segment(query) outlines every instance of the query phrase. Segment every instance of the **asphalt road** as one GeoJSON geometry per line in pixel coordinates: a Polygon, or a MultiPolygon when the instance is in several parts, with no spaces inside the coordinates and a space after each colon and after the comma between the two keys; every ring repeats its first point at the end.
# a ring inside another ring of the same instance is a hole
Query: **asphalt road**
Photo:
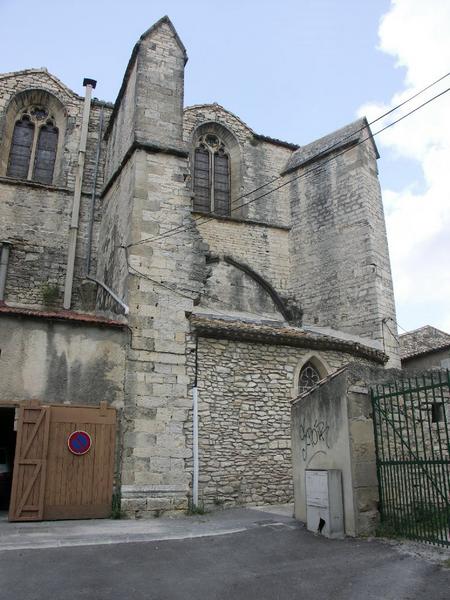
{"type": "Polygon", "coordinates": [[[0,551],[0,600],[11,600],[265,600],[450,600],[450,570],[425,560],[399,553],[394,547],[377,541],[346,540],[328,540],[309,533],[301,525],[281,523],[263,525],[237,533],[188,539],[27,550],[0,551]]]}

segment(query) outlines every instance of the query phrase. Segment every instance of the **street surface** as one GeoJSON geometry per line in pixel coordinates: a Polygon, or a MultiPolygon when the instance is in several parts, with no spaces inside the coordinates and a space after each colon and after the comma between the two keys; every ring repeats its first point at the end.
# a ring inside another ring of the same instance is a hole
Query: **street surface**
{"type": "MultiPolygon", "coordinates": [[[[180,519],[156,519],[148,524],[158,528],[158,536],[167,538],[139,542],[129,541],[137,534],[136,522],[128,522],[134,533],[118,542],[106,530],[112,522],[92,522],[92,531],[101,526],[98,542],[80,546],[80,538],[72,546],[58,547],[53,535],[56,527],[62,540],[66,529],[60,524],[46,528],[45,524],[30,524],[26,527],[2,522],[0,529],[0,600],[256,600],[450,600],[450,569],[425,559],[399,552],[398,547],[375,540],[329,540],[306,531],[303,526],[286,515],[247,509],[239,509],[210,515],[180,519]],[[27,537],[31,549],[1,550],[2,538],[7,539],[10,525],[14,528],[17,545],[27,546],[27,537]],[[46,539],[36,538],[36,529],[46,534],[46,539]],[[199,528],[202,537],[193,537],[199,528]],[[171,530],[177,531],[171,539],[171,530]],[[182,539],[183,526],[186,537],[182,539]]],[[[128,523],[120,520],[119,529],[123,532],[128,523]]]]}

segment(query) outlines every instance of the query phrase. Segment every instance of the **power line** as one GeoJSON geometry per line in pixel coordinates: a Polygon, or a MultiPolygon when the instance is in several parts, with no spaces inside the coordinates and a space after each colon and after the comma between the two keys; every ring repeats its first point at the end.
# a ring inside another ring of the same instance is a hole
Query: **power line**
{"type": "Polygon", "coordinates": [[[131,265],[129,261],[128,250],[127,246],[119,246],[124,249],[127,267],[128,272],[132,274],[138,275],[146,279],[155,284],[190,300],[194,300],[195,298],[182,293],[176,289],[176,288],[163,283],[152,278],[146,274],[140,271],[131,265]],[[133,273],[130,272],[133,271],[133,273]]]}
{"type": "MultiPolygon", "coordinates": [[[[439,350],[440,346],[432,346],[428,343],[422,339],[421,338],[420,343],[424,346],[425,350],[434,351],[439,350]]],[[[386,320],[392,320],[395,325],[399,328],[405,332],[405,334],[411,334],[415,333],[413,331],[409,331],[407,330],[399,324],[396,320],[391,317],[390,317],[386,320]]],[[[387,324],[385,320],[384,323],[389,330],[398,342],[402,334],[401,333],[398,337],[393,334],[393,333],[387,324]]]]}
{"type": "MultiPolygon", "coordinates": [[[[396,124],[441,96],[450,90],[448,87],[447,89],[428,100],[396,120],[366,138],[360,140],[350,148],[346,148],[338,154],[333,156],[327,161],[306,171],[275,188],[240,205],[232,207],[236,210],[246,206],[274,192],[304,176],[308,175],[358,145],[377,135],[396,124]]],[[[169,237],[184,230],[188,230],[193,228],[197,225],[203,225],[215,219],[215,217],[200,216],[194,219],[194,222],[188,225],[182,224],[159,235],[143,239],[138,242],[128,244],[127,248],[169,237]],[[200,219],[205,219],[203,222],[199,223],[200,219]]],[[[369,127],[405,105],[450,75],[449,72],[420,90],[404,101],[378,117],[369,123],[369,127]]],[[[317,154],[310,158],[316,160],[322,156],[327,154],[334,148],[341,145],[347,140],[354,137],[358,133],[367,128],[365,125],[340,139],[317,154]]],[[[282,178],[281,174],[270,181],[238,197],[236,201],[247,197],[282,178]]]]}

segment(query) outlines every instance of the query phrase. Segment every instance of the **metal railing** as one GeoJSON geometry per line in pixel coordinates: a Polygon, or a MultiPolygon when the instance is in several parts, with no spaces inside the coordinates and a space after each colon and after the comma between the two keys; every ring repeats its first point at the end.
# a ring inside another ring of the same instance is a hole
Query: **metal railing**
{"type": "Polygon", "coordinates": [[[381,528],[387,535],[396,535],[445,546],[450,546],[450,375],[448,370],[428,373],[424,376],[411,378],[388,384],[378,385],[371,390],[380,502],[381,528]]]}

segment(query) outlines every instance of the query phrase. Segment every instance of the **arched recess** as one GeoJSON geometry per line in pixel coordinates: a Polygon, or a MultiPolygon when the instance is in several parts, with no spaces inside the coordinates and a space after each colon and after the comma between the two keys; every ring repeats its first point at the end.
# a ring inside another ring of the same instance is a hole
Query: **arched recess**
{"type": "Polygon", "coordinates": [[[238,216],[240,214],[235,207],[240,203],[236,200],[240,195],[242,183],[242,159],[240,146],[238,140],[230,130],[221,124],[213,121],[208,121],[198,126],[193,132],[192,137],[190,160],[193,186],[194,184],[194,171],[196,163],[196,149],[199,147],[200,141],[208,135],[216,136],[223,144],[223,150],[229,161],[230,200],[230,215],[238,216]]]}
{"type": "MultiPolygon", "coordinates": [[[[6,176],[7,172],[11,147],[16,123],[33,108],[40,109],[46,112],[45,120],[42,124],[42,128],[47,126],[46,121],[51,122],[53,127],[57,132],[58,137],[56,145],[52,184],[61,184],[62,168],[62,159],[67,118],[67,112],[62,102],[49,91],[38,88],[30,88],[18,93],[10,100],[2,117],[2,121],[0,126],[1,136],[0,159],[0,176],[6,176]]],[[[42,136],[36,135],[36,145],[43,142],[42,136]]]]}
{"type": "Polygon", "coordinates": [[[270,283],[250,267],[249,266],[239,262],[229,256],[223,256],[222,258],[216,257],[211,257],[206,260],[207,264],[210,265],[216,264],[222,261],[227,264],[236,268],[250,278],[263,292],[269,296],[275,308],[286,321],[291,321],[291,313],[284,301],[270,283]]]}
{"type": "Polygon", "coordinates": [[[304,367],[310,364],[317,372],[320,378],[323,379],[331,374],[332,370],[323,356],[319,353],[310,352],[306,356],[305,355],[297,365],[294,374],[292,397],[295,399],[303,392],[299,391],[300,376],[304,367]]]}

